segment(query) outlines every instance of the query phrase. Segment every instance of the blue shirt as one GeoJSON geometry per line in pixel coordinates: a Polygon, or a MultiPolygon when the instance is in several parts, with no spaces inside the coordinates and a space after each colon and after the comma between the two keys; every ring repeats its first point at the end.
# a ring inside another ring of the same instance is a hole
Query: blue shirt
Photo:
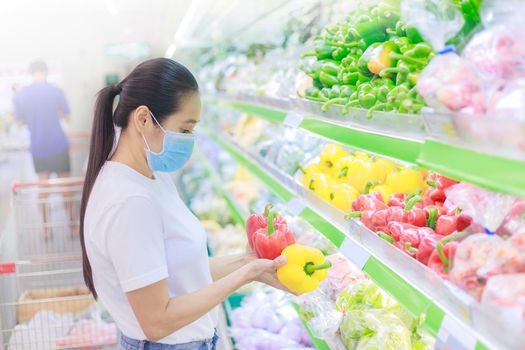
{"type": "Polygon", "coordinates": [[[31,153],[34,158],[46,158],[54,156],[64,151],[69,147],[69,143],[63,130],[60,123],[60,113],[69,114],[70,110],[63,91],[59,88],[47,82],[36,82],[19,91],[14,98],[15,112],[15,117],[19,120],[27,125],[30,133],[31,144],[30,149],[31,153]]]}

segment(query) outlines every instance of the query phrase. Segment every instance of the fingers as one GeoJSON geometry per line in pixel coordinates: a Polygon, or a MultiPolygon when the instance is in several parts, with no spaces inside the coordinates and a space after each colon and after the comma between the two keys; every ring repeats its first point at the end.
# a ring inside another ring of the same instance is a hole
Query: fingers
{"type": "Polygon", "coordinates": [[[287,260],[285,256],[280,256],[273,260],[273,265],[275,269],[286,264],[287,260]]]}

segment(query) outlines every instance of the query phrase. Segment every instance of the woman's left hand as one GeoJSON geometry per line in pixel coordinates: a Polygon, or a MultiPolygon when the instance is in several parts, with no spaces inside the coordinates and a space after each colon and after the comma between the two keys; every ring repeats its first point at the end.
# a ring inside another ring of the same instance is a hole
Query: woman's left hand
{"type": "MultiPolygon", "coordinates": [[[[256,281],[287,292],[293,294],[295,294],[283,285],[278,279],[275,271],[264,271],[256,280],[256,281]]],[[[257,259],[256,255],[251,250],[249,245],[246,250],[246,255],[249,260],[253,259],[253,260],[257,259]]],[[[280,263],[280,267],[286,263],[286,258],[281,256],[276,259],[285,259],[280,263]]]]}

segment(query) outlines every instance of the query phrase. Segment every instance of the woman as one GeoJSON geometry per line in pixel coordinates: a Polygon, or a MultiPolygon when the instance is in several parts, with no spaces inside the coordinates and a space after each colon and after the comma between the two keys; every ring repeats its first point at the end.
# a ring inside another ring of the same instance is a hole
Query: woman
{"type": "Polygon", "coordinates": [[[179,170],[191,156],[194,140],[193,129],[199,121],[201,106],[196,79],[184,66],[172,60],[160,58],[147,61],[138,66],[119,84],[107,87],[100,91],[96,104],[89,158],[81,206],[81,236],[85,282],[95,297],[99,296],[123,334],[120,341],[120,349],[213,349],[217,340],[215,329],[217,321],[216,307],[229,295],[246,283],[257,280],[281,288],[275,276],[275,269],[285,262],[283,257],[273,260],[257,259],[251,254],[208,259],[206,245],[206,235],[199,221],[182,202],[167,172],[179,170]],[[114,125],[123,128],[114,153],[110,155],[114,140],[114,125]],[[120,98],[113,112],[113,103],[117,94],[120,98]]]}

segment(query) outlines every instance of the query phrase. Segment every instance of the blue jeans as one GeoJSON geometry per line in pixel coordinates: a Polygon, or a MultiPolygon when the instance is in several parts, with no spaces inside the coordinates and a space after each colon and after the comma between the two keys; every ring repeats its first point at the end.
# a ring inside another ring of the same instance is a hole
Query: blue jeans
{"type": "Polygon", "coordinates": [[[129,338],[122,334],[120,340],[119,349],[130,350],[215,350],[218,338],[217,332],[216,330],[213,338],[205,340],[186,343],[180,344],[165,344],[147,341],[148,340],[137,340],[129,338]]]}

